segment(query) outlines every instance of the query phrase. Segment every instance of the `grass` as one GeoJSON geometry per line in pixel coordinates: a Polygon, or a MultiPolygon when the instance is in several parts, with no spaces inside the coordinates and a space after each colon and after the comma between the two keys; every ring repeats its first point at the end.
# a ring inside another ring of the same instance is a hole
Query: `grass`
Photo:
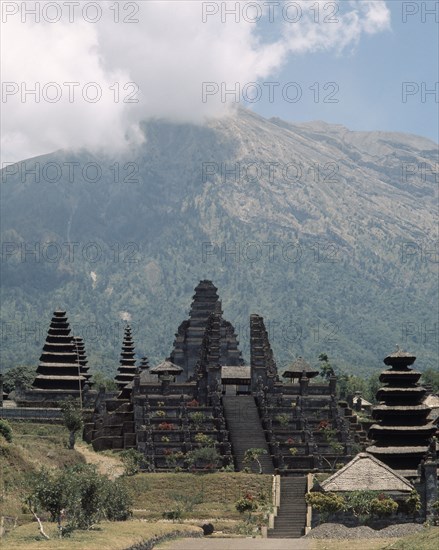
{"type": "Polygon", "coordinates": [[[10,422],[13,432],[13,443],[7,443],[1,436],[0,441],[0,495],[1,515],[20,517],[22,513],[22,498],[26,491],[26,481],[28,476],[37,471],[43,466],[51,468],[63,468],[80,462],[84,462],[84,458],[74,450],[69,450],[66,446],[68,435],[66,430],[62,425],[48,424],[37,424],[25,422],[10,422]]]}
{"type": "Polygon", "coordinates": [[[429,527],[424,530],[400,539],[393,538],[359,539],[349,539],[345,540],[327,539],[323,540],[315,539],[309,539],[311,543],[310,550],[350,550],[354,549],[369,550],[437,550],[439,537],[439,527],[429,527]]]}
{"type": "Polygon", "coordinates": [[[161,518],[163,512],[177,509],[175,495],[198,496],[202,502],[193,506],[193,510],[185,513],[184,518],[215,519],[241,519],[240,515],[235,508],[236,501],[248,492],[257,497],[263,492],[271,500],[271,493],[272,477],[268,475],[237,473],[216,473],[201,475],[186,473],[159,473],[155,474],[138,474],[126,479],[133,496],[133,506],[135,510],[135,516],[150,519],[161,518]]]}
{"type": "Polygon", "coordinates": [[[439,543],[439,527],[431,527],[423,531],[398,540],[389,545],[384,547],[387,550],[437,550],[439,543]]]}
{"type": "Polygon", "coordinates": [[[200,528],[192,525],[161,523],[149,523],[142,521],[129,521],[125,522],[103,522],[97,528],[87,531],[76,531],[68,538],[62,539],[58,538],[56,525],[52,523],[44,523],[44,530],[52,540],[46,540],[39,534],[37,522],[23,525],[8,534],[4,541],[5,548],[11,550],[123,550],[134,545],[144,542],[152,538],[179,532],[184,532],[194,536],[203,531],[200,528]]]}
{"type": "MultiPolygon", "coordinates": [[[[379,538],[373,539],[348,539],[344,540],[334,539],[326,539],[322,540],[316,539],[311,539],[309,550],[382,550],[395,540],[391,538],[387,539],[379,538]]],[[[416,550],[422,550],[420,547],[416,550]]]]}

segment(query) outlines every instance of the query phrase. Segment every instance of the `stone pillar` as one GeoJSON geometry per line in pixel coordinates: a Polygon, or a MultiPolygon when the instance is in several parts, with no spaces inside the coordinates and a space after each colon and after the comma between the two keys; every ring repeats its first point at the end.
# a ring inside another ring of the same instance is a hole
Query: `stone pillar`
{"type": "Polygon", "coordinates": [[[437,461],[427,460],[424,464],[425,494],[426,518],[427,520],[431,518],[435,515],[435,510],[433,509],[433,505],[438,499],[438,491],[437,468],[437,461]]]}
{"type": "Polygon", "coordinates": [[[337,377],[334,375],[329,378],[329,385],[330,393],[331,395],[335,395],[336,393],[337,377]]]}
{"type": "Polygon", "coordinates": [[[170,393],[170,387],[171,377],[169,376],[162,376],[161,381],[161,394],[164,395],[169,395],[170,393]]]}
{"type": "Polygon", "coordinates": [[[304,372],[302,376],[300,379],[300,395],[307,395],[308,393],[309,379],[304,372]]]}

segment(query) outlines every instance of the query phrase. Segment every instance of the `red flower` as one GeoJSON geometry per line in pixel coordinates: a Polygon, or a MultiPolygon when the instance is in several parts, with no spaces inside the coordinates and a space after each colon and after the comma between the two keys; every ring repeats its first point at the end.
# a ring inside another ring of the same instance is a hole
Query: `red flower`
{"type": "Polygon", "coordinates": [[[161,430],[172,430],[174,429],[174,425],[171,423],[163,422],[159,424],[158,427],[161,430]]]}
{"type": "Polygon", "coordinates": [[[289,437],[286,441],[287,444],[291,444],[295,443],[294,439],[291,437],[289,437]]]}
{"type": "Polygon", "coordinates": [[[188,408],[189,407],[197,407],[199,406],[199,402],[195,399],[192,400],[187,403],[188,408]]]}

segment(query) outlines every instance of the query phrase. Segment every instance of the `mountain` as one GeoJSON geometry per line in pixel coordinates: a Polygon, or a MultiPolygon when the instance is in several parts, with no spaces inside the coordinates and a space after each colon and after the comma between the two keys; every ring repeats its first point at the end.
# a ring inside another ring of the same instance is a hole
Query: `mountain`
{"type": "Polygon", "coordinates": [[[417,354],[420,367],[438,367],[438,291],[437,178],[438,145],[415,135],[380,132],[353,132],[342,126],[317,122],[294,124],[278,119],[267,120],[243,108],[232,116],[199,126],[154,120],[144,123],[145,144],[125,157],[97,156],[86,151],[59,151],[3,168],[1,185],[2,291],[2,363],[5,368],[23,363],[36,365],[53,310],[65,309],[76,334],[84,338],[91,367],[116,372],[125,319],[131,319],[138,356],[147,354],[153,363],[170,353],[176,328],[188,314],[194,288],[200,279],[211,279],[218,288],[226,318],[235,325],[244,355],[248,359],[249,314],[263,314],[280,369],[299,354],[314,362],[320,352],[326,352],[333,363],[358,374],[377,372],[382,368],[382,358],[398,344],[417,354]]]}

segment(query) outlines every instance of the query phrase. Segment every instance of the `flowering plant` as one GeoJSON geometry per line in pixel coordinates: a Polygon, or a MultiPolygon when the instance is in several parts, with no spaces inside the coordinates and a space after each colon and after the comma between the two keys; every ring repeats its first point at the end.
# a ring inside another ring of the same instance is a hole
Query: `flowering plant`
{"type": "Polygon", "coordinates": [[[165,422],[163,422],[159,424],[158,427],[160,430],[172,430],[174,429],[174,425],[171,423],[165,422]]]}

